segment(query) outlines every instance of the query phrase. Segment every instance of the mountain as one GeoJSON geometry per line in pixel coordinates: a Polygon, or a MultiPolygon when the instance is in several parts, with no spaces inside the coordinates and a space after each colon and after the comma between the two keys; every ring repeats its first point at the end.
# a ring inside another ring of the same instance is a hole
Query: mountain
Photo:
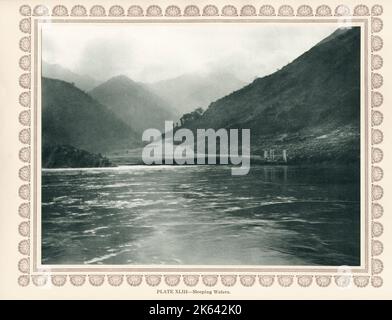
{"type": "Polygon", "coordinates": [[[207,75],[187,74],[171,79],[161,81],[147,85],[149,89],[165,100],[181,114],[189,112],[200,107],[205,108],[212,102],[227,95],[235,90],[237,90],[245,85],[245,83],[236,78],[232,73],[212,73],[207,75]]]}
{"type": "Polygon", "coordinates": [[[338,30],[277,72],[262,78],[257,79],[245,87],[227,96],[212,103],[200,118],[184,126],[191,128],[250,128],[252,153],[263,155],[263,149],[288,150],[288,156],[295,162],[315,161],[320,162],[326,161],[349,162],[359,160],[360,95],[360,28],[354,28],[338,30]]]}
{"type": "Polygon", "coordinates": [[[92,77],[85,75],[80,75],[69,70],[57,64],[49,64],[44,61],[42,64],[42,74],[44,77],[61,80],[71,83],[74,83],[76,87],[80,88],[82,90],[87,91],[97,86],[100,83],[92,77]]]}
{"type": "Polygon", "coordinates": [[[121,149],[140,145],[140,141],[133,130],[129,126],[119,119],[108,109],[72,84],[59,80],[46,78],[42,78],[42,132],[43,146],[68,145],[94,153],[108,152],[117,148],[121,149]]]}
{"type": "Polygon", "coordinates": [[[140,135],[146,128],[155,128],[162,131],[164,127],[164,120],[176,120],[178,117],[168,104],[155,94],[147,89],[143,84],[137,83],[125,76],[121,75],[110,79],[106,82],[102,84],[90,91],[90,95],[99,102],[107,106],[110,110],[131,127],[140,135]]]}

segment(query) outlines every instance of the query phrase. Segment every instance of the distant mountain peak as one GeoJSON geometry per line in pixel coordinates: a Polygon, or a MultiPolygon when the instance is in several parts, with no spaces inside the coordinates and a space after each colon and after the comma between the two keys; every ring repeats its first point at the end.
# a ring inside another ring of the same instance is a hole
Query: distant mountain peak
{"type": "Polygon", "coordinates": [[[112,77],[106,81],[106,83],[111,82],[124,82],[137,83],[131,79],[131,78],[126,75],[122,74],[118,75],[112,77]]]}
{"type": "Polygon", "coordinates": [[[100,83],[95,79],[90,76],[86,75],[79,74],[73,71],[68,69],[57,63],[52,64],[44,61],[42,63],[42,76],[48,78],[62,80],[66,82],[73,83],[75,84],[75,86],[82,90],[88,91],[100,83]]]}
{"type": "Polygon", "coordinates": [[[177,116],[168,103],[151,91],[143,84],[134,81],[125,75],[118,75],[108,80],[90,91],[90,94],[98,101],[105,105],[121,119],[133,128],[140,134],[146,129],[151,128],[155,128],[160,129],[164,128],[164,120],[176,120],[177,116]]]}
{"type": "Polygon", "coordinates": [[[216,71],[208,73],[186,73],[170,79],[163,80],[153,83],[145,84],[148,88],[170,104],[172,106],[180,113],[187,113],[199,107],[205,108],[212,102],[227,95],[228,94],[243,87],[246,84],[240,80],[233,74],[229,72],[216,71]]]}

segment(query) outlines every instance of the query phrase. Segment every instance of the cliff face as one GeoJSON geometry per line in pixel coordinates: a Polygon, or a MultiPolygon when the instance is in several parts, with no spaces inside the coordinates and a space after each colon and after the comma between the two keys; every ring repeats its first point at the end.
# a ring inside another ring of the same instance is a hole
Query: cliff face
{"type": "Polygon", "coordinates": [[[191,129],[202,128],[250,128],[252,137],[252,153],[259,154],[266,148],[287,149],[289,157],[292,161],[300,161],[321,162],[325,161],[348,162],[359,161],[360,96],[360,29],[355,27],[350,29],[339,29],[314,47],[280,70],[268,76],[257,79],[247,86],[211,104],[201,118],[185,125],[191,129]]]}

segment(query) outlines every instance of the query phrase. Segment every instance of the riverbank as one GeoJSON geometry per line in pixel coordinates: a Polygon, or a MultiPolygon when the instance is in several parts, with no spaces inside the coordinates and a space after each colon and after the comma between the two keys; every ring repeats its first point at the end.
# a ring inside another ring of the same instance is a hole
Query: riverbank
{"type": "Polygon", "coordinates": [[[107,158],[100,154],[96,154],[83,150],[74,147],[69,145],[45,145],[42,150],[42,168],[84,168],[107,167],[117,166],[107,158]]]}

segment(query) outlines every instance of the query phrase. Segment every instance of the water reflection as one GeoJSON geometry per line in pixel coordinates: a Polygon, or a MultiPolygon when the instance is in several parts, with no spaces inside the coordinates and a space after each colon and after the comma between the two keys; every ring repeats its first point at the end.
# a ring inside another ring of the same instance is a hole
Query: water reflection
{"type": "Polygon", "coordinates": [[[360,260],[359,251],[360,227],[359,183],[357,171],[346,168],[305,168],[281,166],[253,166],[249,174],[245,176],[231,176],[230,167],[218,166],[166,166],[154,167],[136,166],[115,168],[74,170],[51,170],[43,172],[42,205],[42,246],[43,264],[176,264],[285,265],[358,265],[360,260]]]}

